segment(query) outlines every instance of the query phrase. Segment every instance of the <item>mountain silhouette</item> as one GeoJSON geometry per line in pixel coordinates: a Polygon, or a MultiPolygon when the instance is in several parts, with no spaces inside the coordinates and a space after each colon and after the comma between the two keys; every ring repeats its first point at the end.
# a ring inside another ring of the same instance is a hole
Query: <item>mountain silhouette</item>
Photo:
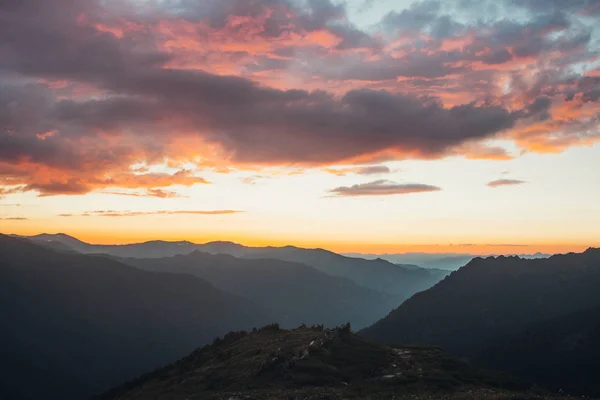
{"type": "Polygon", "coordinates": [[[305,249],[292,246],[280,247],[248,247],[226,242],[214,242],[198,246],[200,250],[212,254],[223,253],[245,258],[271,258],[305,264],[329,275],[343,277],[368,288],[403,298],[407,298],[413,294],[432,286],[446,275],[447,271],[432,271],[412,265],[403,266],[391,263],[382,259],[368,260],[343,256],[333,252],[322,249],[305,249]]]}
{"type": "Polygon", "coordinates": [[[219,289],[252,300],[269,312],[275,322],[287,327],[294,327],[304,324],[321,324],[331,327],[349,322],[358,327],[364,327],[371,324],[388,313],[398,301],[398,297],[389,295],[362,287],[347,279],[328,275],[304,264],[273,259],[242,259],[223,254],[213,255],[197,251],[190,254],[158,259],[122,259],[123,262],[146,270],[190,274],[206,280],[219,289]]]}
{"type": "MultiPolygon", "coordinates": [[[[508,371],[519,372],[517,364],[534,365],[541,360],[546,360],[545,368],[556,371],[561,366],[561,357],[536,359],[536,346],[527,352],[508,339],[520,334],[525,335],[521,340],[535,341],[527,329],[533,326],[534,332],[556,332],[556,337],[561,338],[561,325],[570,319],[570,315],[600,306],[600,249],[590,249],[583,253],[552,256],[547,259],[522,259],[517,257],[477,258],[430,289],[413,296],[384,318],[361,332],[364,337],[389,343],[425,343],[438,345],[456,355],[473,359],[488,359],[480,354],[489,353],[489,365],[502,367],[514,363],[508,371]],[[508,340],[508,350],[491,351],[495,344],[504,343],[508,340]],[[528,354],[533,358],[527,361],[528,354]]],[[[580,326],[585,322],[597,323],[598,316],[588,321],[582,316],[577,321],[580,326]]],[[[577,355],[582,352],[573,352],[569,359],[573,363],[577,363],[577,355]]],[[[533,370],[521,375],[528,377],[536,376],[533,370]]],[[[593,314],[584,314],[591,318],[593,314]]]]}
{"type": "MultiPolygon", "coordinates": [[[[465,265],[474,258],[478,257],[477,255],[461,253],[435,253],[410,252],[406,253],[386,254],[373,254],[351,253],[343,254],[350,257],[355,257],[369,259],[381,258],[393,263],[402,264],[414,264],[426,269],[437,269],[451,271],[456,270],[465,265]]],[[[525,258],[547,258],[552,255],[538,252],[533,254],[510,254],[525,258]]],[[[493,253],[487,256],[495,256],[493,253]]]]}
{"type": "Polygon", "coordinates": [[[265,324],[268,319],[257,306],[251,302],[218,290],[204,280],[187,275],[142,271],[106,257],[57,252],[23,239],[0,235],[0,311],[4,325],[0,333],[0,398],[13,400],[30,399],[83,399],[150,369],[175,360],[197,347],[228,331],[265,324]]]}
{"type": "Polygon", "coordinates": [[[63,233],[53,234],[44,233],[39,235],[23,237],[40,244],[44,244],[58,250],[69,250],[85,254],[109,254],[118,257],[151,258],[160,257],[168,257],[180,254],[189,254],[197,249],[197,245],[187,241],[181,241],[173,242],[157,240],[149,241],[141,243],[118,245],[102,245],[90,244],[63,233]]]}
{"type": "Polygon", "coordinates": [[[427,289],[447,275],[450,271],[424,269],[414,265],[399,265],[381,259],[369,260],[344,256],[322,249],[305,249],[292,246],[278,247],[250,247],[230,242],[211,242],[204,244],[195,244],[187,241],[173,242],[159,241],[122,245],[92,245],[63,234],[50,235],[44,234],[27,238],[39,242],[43,242],[47,245],[53,242],[59,242],[78,252],[86,254],[106,254],[123,258],[161,258],[188,254],[196,250],[212,254],[226,254],[240,258],[265,259],[269,258],[305,264],[329,275],[346,278],[362,286],[391,295],[403,300],[420,291],[427,289]]]}

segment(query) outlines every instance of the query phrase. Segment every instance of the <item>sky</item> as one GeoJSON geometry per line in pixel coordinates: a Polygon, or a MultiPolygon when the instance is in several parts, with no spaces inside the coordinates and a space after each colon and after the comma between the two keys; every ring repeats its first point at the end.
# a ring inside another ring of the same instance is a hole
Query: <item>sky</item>
{"type": "Polygon", "coordinates": [[[335,251],[383,253],[414,251],[486,254],[581,251],[600,242],[600,0],[461,0],[449,1],[347,0],[5,0],[0,3],[0,233],[28,234],[64,232],[94,243],[124,243],[155,239],[196,241],[229,240],[251,245],[292,245],[327,248],[335,251]]]}

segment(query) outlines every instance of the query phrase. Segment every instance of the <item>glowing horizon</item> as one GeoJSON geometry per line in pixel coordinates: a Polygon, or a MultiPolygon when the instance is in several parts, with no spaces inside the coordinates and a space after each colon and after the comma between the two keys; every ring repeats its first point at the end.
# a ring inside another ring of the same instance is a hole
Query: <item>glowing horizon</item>
{"type": "Polygon", "coordinates": [[[539,2],[444,1],[282,0],[187,2],[26,0],[29,6],[0,9],[0,21],[11,37],[0,50],[0,233],[64,232],[96,243],[122,243],[156,239],[201,241],[226,240],[252,245],[293,245],[325,248],[339,252],[395,253],[414,248],[429,252],[501,253],[581,251],[600,244],[600,10],[574,2],[553,3],[541,8],[539,2]]]}
{"type": "Polygon", "coordinates": [[[519,244],[497,243],[442,243],[436,244],[398,243],[338,242],[325,242],[295,239],[284,239],[252,237],[218,236],[192,236],[178,235],[161,237],[148,234],[139,234],[132,236],[126,236],[116,235],[112,232],[87,234],[75,234],[60,231],[30,231],[26,230],[19,233],[11,233],[26,236],[34,236],[40,234],[66,234],[90,244],[109,245],[118,245],[142,243],[155,240],[172,242],[185,241],[198,244],[203,244],[218,241],[231,242],[252,247],[264,247],[268,246],[277,247],[291,246],[314,249],[319,248],[339,253],[356,253],[381,255],[386,254],[417,253],[448,253],[482,255],[523,254],[531,255],[536,253],[555,254],[563,254],[573,252],[582,252],[589,248],[600,247],[598,244],[558,243],[525,243],[519,244]]]}

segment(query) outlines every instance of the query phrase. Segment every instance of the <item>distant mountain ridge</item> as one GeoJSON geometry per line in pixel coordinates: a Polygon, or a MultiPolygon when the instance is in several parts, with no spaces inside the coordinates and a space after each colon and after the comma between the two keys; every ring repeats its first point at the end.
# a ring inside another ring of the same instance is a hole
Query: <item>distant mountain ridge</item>
{"type": "Polygon", "coordinates": [[[407,266],[394,264],[381,259],[369,260],[347,257],[322,249],[305,249],[292,246],[280,247],[247,247],[231,243],[221,242],[200,245],[200,250],[213,254],[225,253],[244,258],[273,258],[287,261],[303,263],[329,275],[348,278],[358,284],[372,289],[393,295],[407,298],[413,294],[430,287],[444,277],[446,273],[442,271],[430,271],[413,265],[407,266]]]}
{"type": "Polygon", "coordinates": [[[32,240],[37,243],[44,244],[49,247],[59,250],[66,250],[65,246],[70,250],[85,254],[109,254],[117,257],[148,258],[168,257],[181,254],[188,254],[198,249],[197,245],[187,241],[182,241],[172,242],[159,240],[149,241],[141,243],[117,245],[104,245],[90,244],[63,233],[53,234],[43,234],[32,236],[17,236],[32,240]]]}
{"type": "Polygon", "coordinates": [[[64,234],[43,234],[27,238],[36,242],[51,246],[61,243],[74,251],[86,254],[107,254],[122,258],[161,258],[188,254],[196,250],[211,254],[227,254],[238,258],[259,259],[271,258],[280,260],[305,264],[329,275],[347,278],[359,285],[391,295],[403,300],[420,291],[429,288],[447,275],[446,271],[429,270],[413,265],[400,265],[391,263],[382,259],[370,260],[346,257],[323,249],[305,249],[292,246],[280,247],[249,247],[231,242],[212,242],[204,244],[195,244],[187,241],[177,242],[153,241],[137,244],[115,245],[94,245],[83,242],[64,234]]]}
{"type": "MultiPolygon", "coordinates": [[[[372,259],[381,258],[393,263],[408,264],[416,264],[423,268],[447,270],[452,271],[456,270],[470,262],[473,258],[482,257],[495,257],[501,255],[495,254],[489,254],[485,256],[481,256],[472,254],[458,253],[437,253],[407,252],[409,253],[385,254],[375,254],[349,253],[343,254],[350,257],[358,257],[368,259],[372,259]]],[[[542,258],[547,258],[552,255],[538,252],[533,254],[506,254],[503,256],[517,256],[521,258],[533,259],[542,258]]]]}

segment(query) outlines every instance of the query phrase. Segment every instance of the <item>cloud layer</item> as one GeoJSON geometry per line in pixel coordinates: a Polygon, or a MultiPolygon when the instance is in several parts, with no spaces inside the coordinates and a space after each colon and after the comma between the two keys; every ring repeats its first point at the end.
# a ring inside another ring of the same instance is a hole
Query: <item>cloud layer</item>
{"type": "Polygon", "coordinates": [[[424,184],[399,184],[385,180],[379,180],[368,183],[338,187],[329,191],[335,196],[349,197],[368,196],[382,196],[404,194],[439,191],[442,190],[438,187],[424,184]]]}
{"type": "Polygon", "coordinates": [[[527,182],[521,180],[507,179],[500,179],[498,180],[492,181],[487,184],[490,187],[494,187],[492,188],[503,186],[519,185],[524,184],[527,182]]]}
{"type": "MultiPolygon", "coordinates": [[[[256,0],[153,2],[82,0],[7,0],[0,5],[0,196],[30,190],[42,195],[81,194],[96,190],[141,189],[157,197],[169,197],[169,186],[207,183],[200,175],[181,166],[191,164],[245,167],[362,165],[373,162],[411,158],[432,159],[454,154],[474,158],[510,159],[503,148],[485,146],[486,139],[508,138],[525,151],[560,152],[571,146],[590,144],[600,139],[600,72],[597,18],[599,1],[503,1],[511,7],[489,7],[489,2],[461,2],[421,1],[401,11],[391,11],[372,29],[363,29],[350,20],[344,5],[324,1],[256,0]],[[173,174],[137,173],[130,168],[141,163],[148,165],[170,164],[181,171],[173,174]]],[[[358,174],[385,173],[382,167],[362,167],[358,174]]]]}

